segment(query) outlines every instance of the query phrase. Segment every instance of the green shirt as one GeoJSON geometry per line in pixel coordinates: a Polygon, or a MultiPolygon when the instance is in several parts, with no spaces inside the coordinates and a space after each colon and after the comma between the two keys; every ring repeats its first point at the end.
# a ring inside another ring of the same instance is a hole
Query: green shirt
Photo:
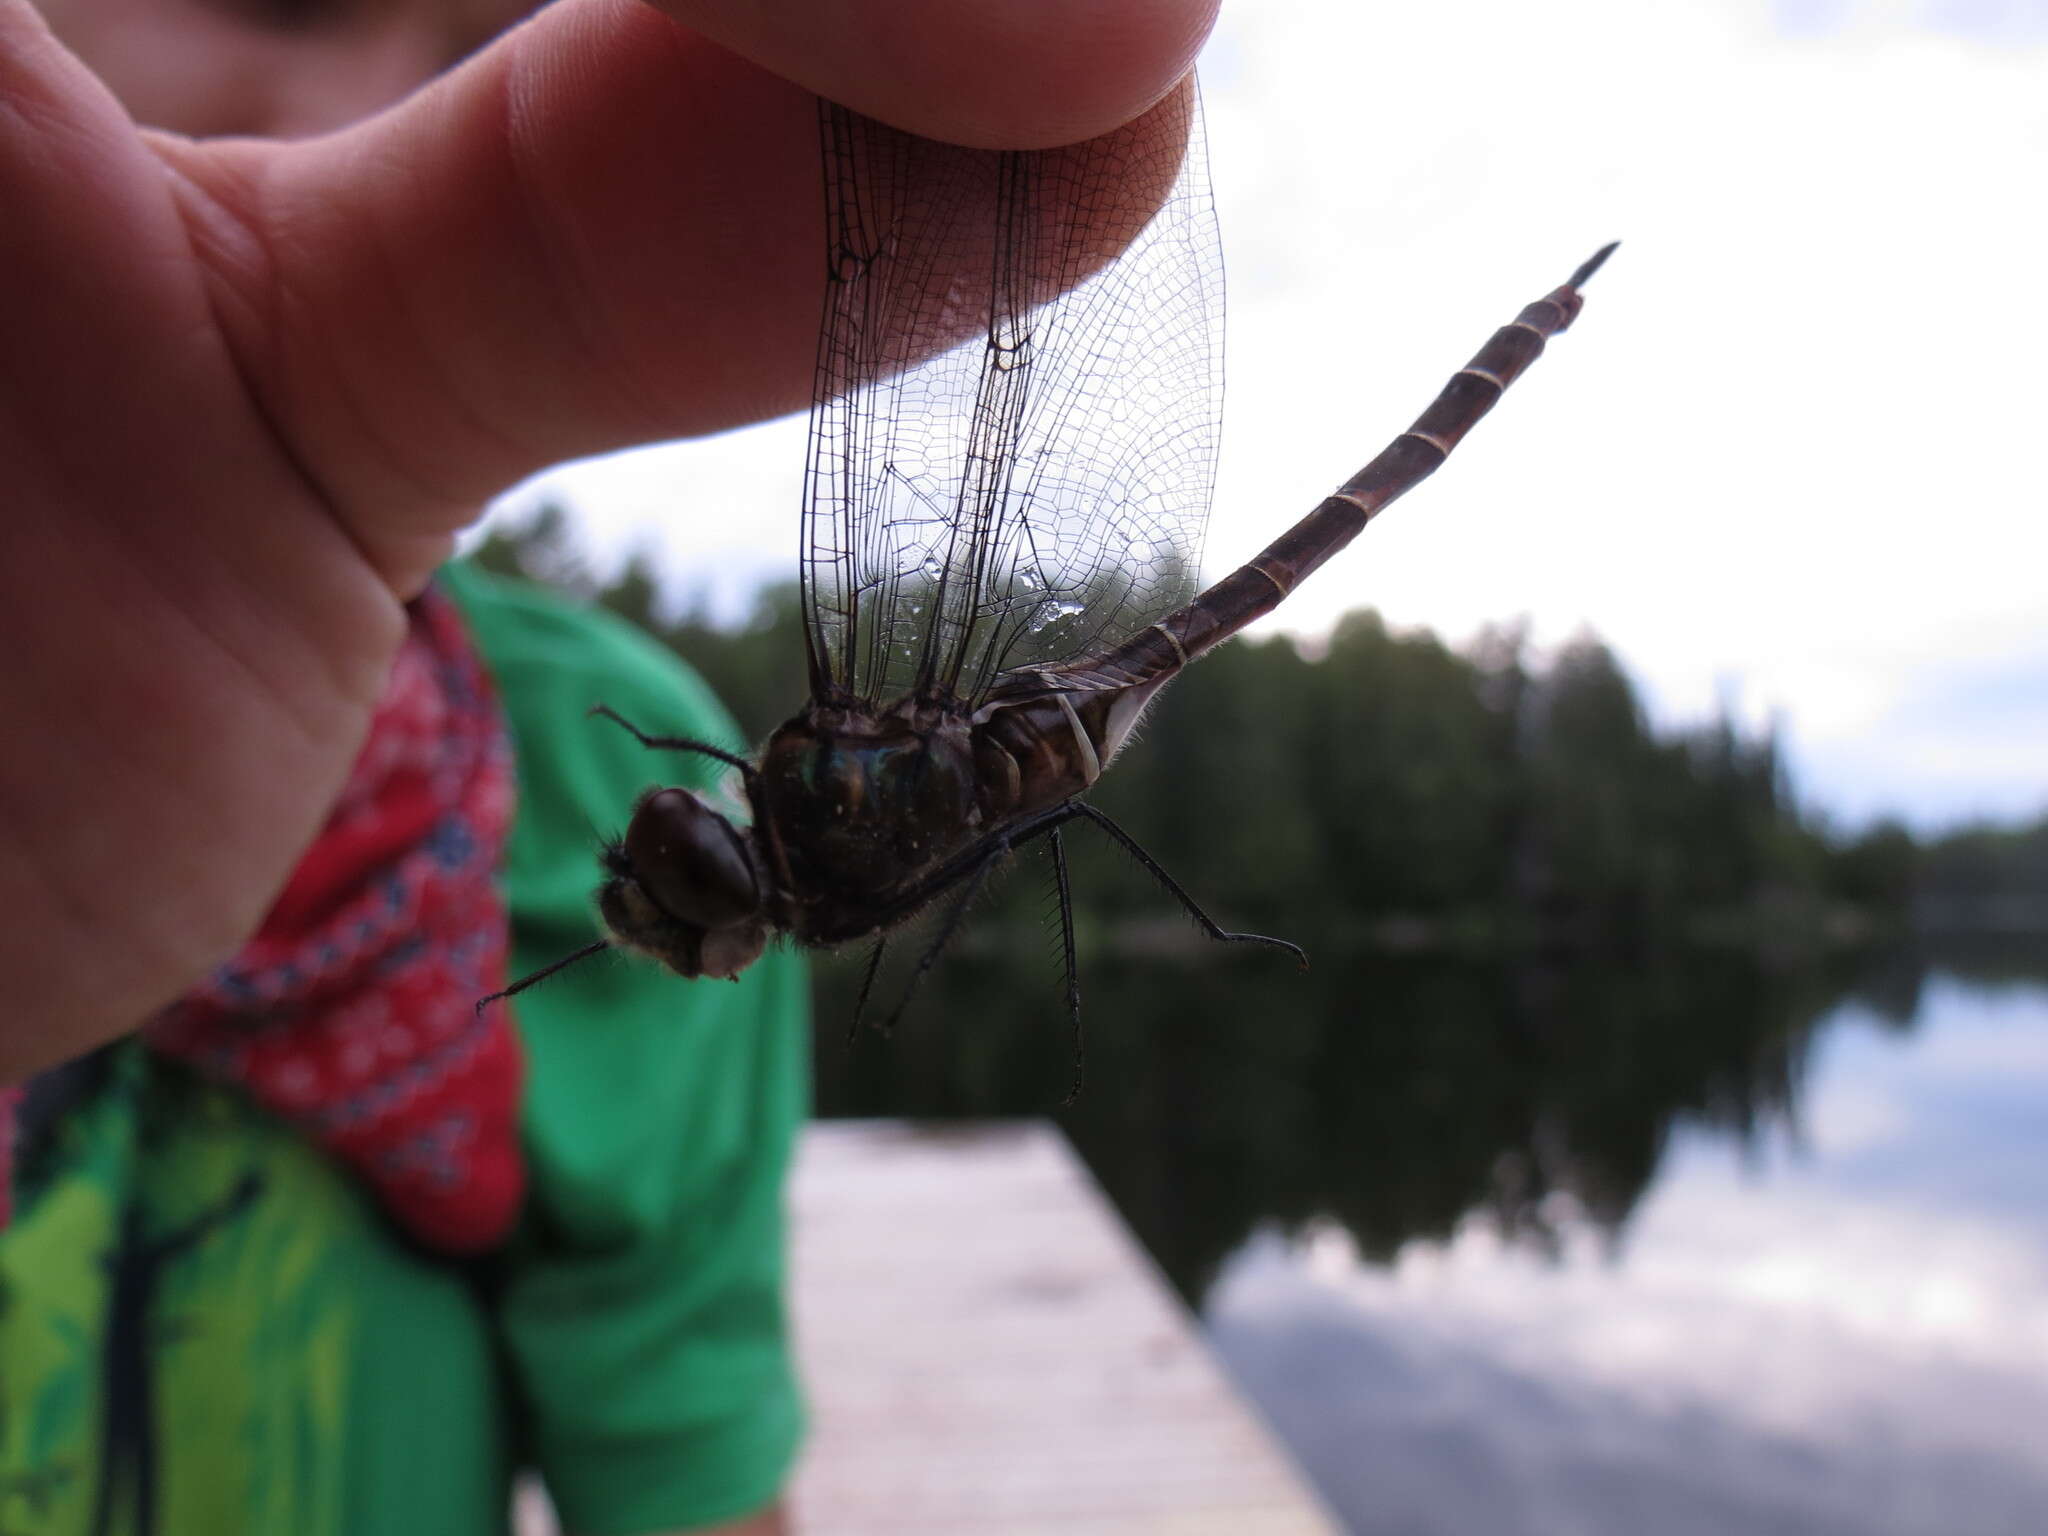
{"type": "MultiPolygon", "coordinates": [[[[63,1121],[42,1176],[0,1242],[0,1534],[138,1532],[137,1482],[147,1480],[157,1536],[502,1536],[513,1469],[534,1465],[578,1536],[626,1536],[735,1519],[773,1500],[794,1457],[801,1420],[784,1319],[781,1181],[806,1104],[807,986],[800,961],[777,948],[736,983],[682,981],[646,963],[606,954],[568,970],[517,1000],[529,1072],[523,1129],[531,1192],[517,1234],[489,1263],[458,1269],[402,1245],[355,1181],[247,1101],[126,1044],[112,1052],[106,1081],[63,1121]],[[121,1367],[111,1262],[130,1201],[157,1249],[139,1347],[121,1367]],[[144,1403],[142,1462],[131,1443],[109,1457],[103,1426],[111,1393],[144,1403]],[[110,1469],[120,1481],[105,1527],[95,1527],[95,1502],[110,1469]]],[[[598,831],[616,830],[647,783],[707,783],[703,759],[648,751],[584,710],[600,698],[648,729],[742,745],[708,691],[656,645],[609,618],[458,566],[445,574],[498,681],[515,740],[521,794],[506,861],[517,976],[589,941],[598,831]]]]}

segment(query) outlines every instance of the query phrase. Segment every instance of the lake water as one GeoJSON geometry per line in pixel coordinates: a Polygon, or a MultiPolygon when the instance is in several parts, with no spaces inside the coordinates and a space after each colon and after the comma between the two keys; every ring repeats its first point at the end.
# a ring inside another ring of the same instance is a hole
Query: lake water
{"type": "Polygon", "coordinates": [[[1560,1200],[1554,1254],[1505,1241],[1481,1218],[1445,1242],[1411,1242],[1386,1266],[1365,1263],[1341,1225],[1322,1221],[1293,1243],[1265,1234],[1235,1255],[1207,1296],[1206,1317],[1224,1357],[1355,1531],[1413,1533],[1821,1533],[2036,1536],[2048,1522],[2048,985],[1976,983],[1934,972],[1906,1031],[1853,1001],[1820,1020],[1795,1120],[1746,1145],[1722,1131],[1675,1128],[1652,1187],[1617,1233],[1604,1232],[1560,1200]]]}
{"type": "MultiPolygon", "coordinates": [[[[1230,1368],[1354,1531],[1408,1536],[1780,1532],[1812,1536],[2034,1536],[2048,1528],[2048,961],[2009,946],[1984,953],[1890,960],[1821,974],[1723,958],[1654,966],[1486,967],[1376,960],[1326,966],[1313,988],[1249,965],[1116,964],[1091,987],[1090,1083],[1067,1128],[1131,1223],[1201,1313],[1230,1368]]],[[[821,1015],[821,1101],[827,1109],[905,1114],[1029,1113],[1062,1091],[1070,1061],[1043,988],[957,962],[923,1024],[849,1058],[829,1001],[821,1015]]]]}

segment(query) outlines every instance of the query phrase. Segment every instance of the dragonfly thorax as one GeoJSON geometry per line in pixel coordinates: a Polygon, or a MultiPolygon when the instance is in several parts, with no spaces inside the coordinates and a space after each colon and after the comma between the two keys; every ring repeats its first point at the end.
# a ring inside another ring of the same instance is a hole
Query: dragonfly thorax
{"type": "MultiPolygon", "coordinates": [[[[797,908],[867,902],[914,883],[919,875],[970,841],[983,827],[970,727],[957,711],[905,701],[879,713],[829,706],[815,706],[785,724],[769,739],[760,763],[761,812],[787,869],[790,893],[797,908]]],[[[801,928],[821,926],[798,918],[801,928]]]]}

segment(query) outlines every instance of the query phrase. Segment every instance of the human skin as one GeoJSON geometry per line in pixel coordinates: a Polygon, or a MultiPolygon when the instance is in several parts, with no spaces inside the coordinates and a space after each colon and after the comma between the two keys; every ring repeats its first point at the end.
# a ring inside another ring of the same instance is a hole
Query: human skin
{"type": "MultiPolygon", "coordinates": [[[[298,142],[189,138],[138,128],[115,94],[62,46],[27,0],[0,0],[0,285],[8,298],[0,361],[0,721],[0,968],[9,1002],[0,1030],[0,1084],[131,1029],[240,947],[320,825],[363,739],[413,596],[490,495],[549,463],[627,444],[717,430],[790,410],[808,399],[818,301],[819,223],[813,90],[919,132],[985,145],[1032,147],[1089,137],[1133,118],[1172,88],[1208,29],[1214,0],[667,0],[560,0],[391,109],[340,131],[298,142]]],[[[305,117],[183,118],[175,94],[136,113],[206,131],[312,131],[370,104],[340,93],[305,117]]],[[[146,97],[164,57],[119,29],[91,47],[127,96],[146,97]]]]}

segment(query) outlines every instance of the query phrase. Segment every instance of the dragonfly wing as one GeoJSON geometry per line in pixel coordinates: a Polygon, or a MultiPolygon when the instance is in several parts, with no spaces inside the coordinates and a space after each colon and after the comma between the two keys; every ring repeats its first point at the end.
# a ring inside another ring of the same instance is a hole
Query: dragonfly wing
{"type": "Polygon", "coordinates": [[[979,151],[925,141],[828,104],[823,110],[829,274],[806,472],[803,581],[814,691],[873,703],[905,690],[976,697],[1005,669],[1095,651],[1181,603],[1192,590],[1213,483],[1221,382],[1222,266],[1192,81],[1134,124],[1086,144],[1033,152],[979,151]]]}

